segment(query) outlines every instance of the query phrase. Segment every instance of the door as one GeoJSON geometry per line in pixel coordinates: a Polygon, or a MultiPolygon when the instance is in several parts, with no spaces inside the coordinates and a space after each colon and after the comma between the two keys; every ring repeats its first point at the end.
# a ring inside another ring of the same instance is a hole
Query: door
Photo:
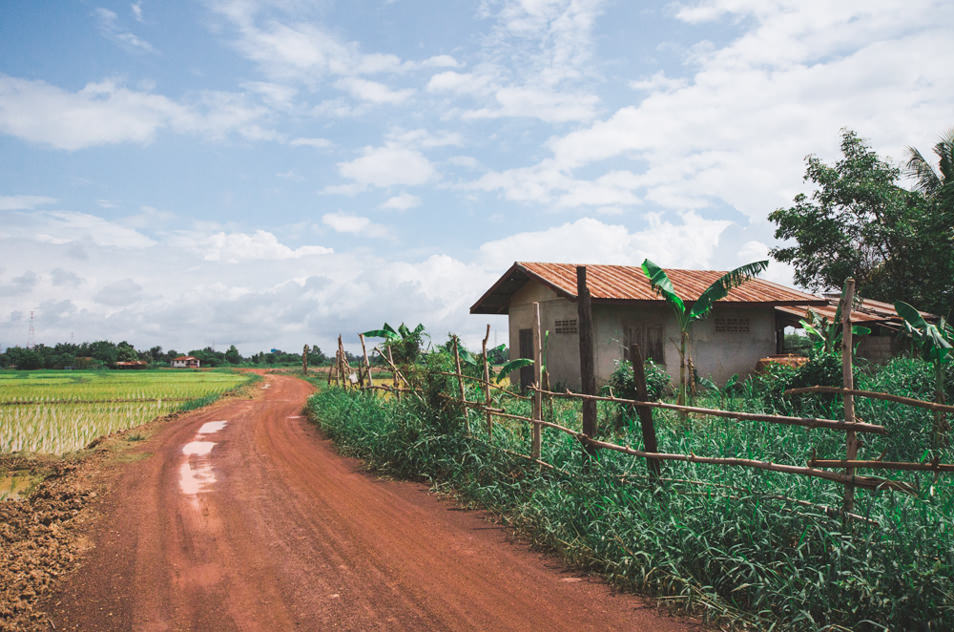
{"type": "MultiPolygon", "coordinates": [[[[532,329],[528,328],[519,330],[519,358],[533,358],[533,333],[532,329]]],[[[524,391],[533,384],[533,366],[529,366],[520,368],[520,383],[521,391],[524,391]]]]}

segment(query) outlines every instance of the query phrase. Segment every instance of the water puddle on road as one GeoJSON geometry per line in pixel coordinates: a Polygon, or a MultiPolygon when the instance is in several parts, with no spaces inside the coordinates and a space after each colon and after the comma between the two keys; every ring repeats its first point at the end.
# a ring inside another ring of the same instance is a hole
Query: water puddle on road
{"type": "Polygon", "coordinates": [[[211,462],[211,452],[217,442],[205,440],[206,435],[214,434],[225,428],[228,422],[224,420],[205,422],[197,432],[193,440],[185,444],[181,450],[185,458],[179,469],[179,479],[180,489],[184,494],[193,496],[210,491],[216,479],[211,462]]]}

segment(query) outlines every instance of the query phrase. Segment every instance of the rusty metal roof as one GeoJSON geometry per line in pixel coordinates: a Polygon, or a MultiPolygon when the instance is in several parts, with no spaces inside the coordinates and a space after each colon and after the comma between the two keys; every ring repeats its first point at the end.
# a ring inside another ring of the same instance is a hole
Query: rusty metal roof
{"type": "MultiPolygon", "coordinates": [[[[551,288],[559,295],[572,300],[576,300],[576,264],[529,262],[516,262],[470,309],[471,313],[507,314],[511,295],[530,280],[536,280],[551,288]]],[[[588,288],[594,302],[657,302],[665,300],[654,292],[641,268],[637,266],[605,265],[586,265],[588,288]]],[[[754,278],[731,290],[723,302],[772,305],[828,305],[826,299],[760,279],[754,278]]],[[[694,301],[726,271],[665,269],[677,294],[688,302],[694,301]]]]}
{"type": "MultiPolygon", "coordinates": [[[[903,328],[903,322],[892,304],[870,299],[862,299],[851,312],[851,322],[866,325],[878,325],[896,329],[903,328]]],[[[820,316],[833,321],[840,299],[840,294],[825,295],[829,304],[822,306],[812,306],[811,309],[820,316]]],[[[775,309],[781,313],[796,317],[792,319],[807,319],[808,306],[780,306],[775,309]]],[[[939,318],[935,315],[924,311],[919,313],[929,322],[936,322],[939,318]]]]}

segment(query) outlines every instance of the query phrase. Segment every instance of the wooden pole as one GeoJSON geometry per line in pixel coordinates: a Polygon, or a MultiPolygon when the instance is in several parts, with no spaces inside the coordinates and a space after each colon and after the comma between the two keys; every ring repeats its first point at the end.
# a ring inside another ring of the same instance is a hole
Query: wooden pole
{"type": "Polygon", "coordinates": [[[327,380],[327,384],[329,387],[332,383],[332,379],[335,369],[337,362],[337,351],[336,356],[335,362],[330,364],[329,366],[327,380]]]}
{"type": "MultiPolygon", "coordinates": [[[[844,411],[844,418],[847,423],[855,423],[854,396],[850,391],[854,388],[852,360],[852,333],[851,314],[853,303],[855,287],[855,282],[854,278],[847,278],[841,298],[842,344],[843,387],[847,392],[843,393],[844,411]]],[[[848,467],[846,471],[846,477],[848,481],[845,488],[844,501],[844,509],[846,513],[853,511],[854,497],[854,468],[848,467]]],[[[857,435],[852,429],[846,432],[846,460],[850,461],[856,459],[859,444],[857,435]]]]}
{"type": "Polygon", "coordinates": [[[302,357],[302,371],[303,375],[307,375],[308,369],[308,359],[309,347],[306,343],[303,348],[302,357]]]}
{"type": "Polygon", "coordinates": [[[338,373],[342,386],[346,388],[349,386],[345,371],[345,355],[342,341],[342,337],[339,333],[338,340],[338,373]]]}
{"type": "MultiPolygon", "coordinates": [[[[456,336],[453,337],[453,347],[455,363],[459,389],[459,393],[461,402],[466,403],[467,401],[463,381],[462,373],[459,350],[459,338],[456,336]]],[[[466,437],[471,435],[469,419],[469,412],[465,407],[464,412],[466,437]]]]}
{"type": "MultiPolygon", "coordinates": [[[[491,403],[489,365],[487,346],[491,327],[488,322],[486,329],[485,336],[482,342],[483,358],[483,378],[485,383],[483,387],[485,404],[488,408],[491,403]]],[[[492,438],[493,422],[491,413],[487,411],[486,418],[488,440],[492,438]]]]}
{"type": "MultiPolygon", "coordinates": [[[[641,401],[649,400],[642,355],[638,343],[633,343],[630,347],[630,356],[632,361],[637,398],[641,401]]],[[[646,407],[638,407],[637,411],[639,415],[645,451],[650,452],[658,452],[658,446],[651,409],[646,407]]],[[[653,459],[647,459],[647,465],[650,475],[655,479],[660,478],[660,461],[653,459]]]]}
{"type": "MultiPolygon", "coordinates": [[[[533,410],[532,417],[536,420],[542,420],[542,340],[540,310],[540,302],[533,302],[533,321],[534,383],[533,410]]],[[[531,457],[538,460],[541,455],[542,431],[540,423],[534,423],[531,430],[531,457]]]]}
{"type": "Polygon", "coordinates": [[[365,367],[367,375],[368,381],[369,386],[374,387],[373,379],[371,373],[371,368],[368,355],[366,348],[365,339],[363,334],[359,334],[359,336],[361,343],[364,360],[365,367]]]}
{"type": "Polygon", "coordinates": [[[393,361],[393,357],[392,352],[390,345],[386,345],[387,353],[387,359],[388,363],[392,370],[392,374],[393,386],[396,390],[396,397],[400,400],[400,385],[398,379],[398,372],[396,367],[393,361]]]}
{"type": "MultiPolygon", "coordinates": [[[[591,304],[591,297],[587,287],[585,266],[577,266],[578,323],[579,335],[581,389],[584,394],[595,395],[596,389],[594,367],[594,357],[591,304]]],[[[592,400],[584,400],[582,427],[584,436],[593,437],[596,433],[596,402],[592,400]]],[[[595,454],[595,450],[591,443],[585,443],[585,448],[590,455],[595,454]]]]}

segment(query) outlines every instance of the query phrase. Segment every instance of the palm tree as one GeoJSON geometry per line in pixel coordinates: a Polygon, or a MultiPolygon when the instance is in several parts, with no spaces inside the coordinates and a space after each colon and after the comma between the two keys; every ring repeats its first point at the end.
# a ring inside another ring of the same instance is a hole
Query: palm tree
{"type": "Polygon", "coordinates": [[[954,129],[952,129],[932,148],[939,159],[937,171],[933,166],[921,153],[917,148],[908,147],[909,158],[904,172],[915,181],[914,189],[929,198],[936,199],[950,209],[954,204],[954,129]]]}
{"type": "Polygon", "coordinates": [[[687,368],[691,361],[688,348],[691,327],[694,322],[706,318],[711,312],[714,303],[726,296],[731,289],[738,286],[762,272],[768,266],[769,260],[764,260],[746,264],[728,272],[711,284],[692,304],[691,308],[687,308],[683,299],[676,294],[670,279],[664,270],[646,258],[642,264],[642,270],[649,280],[652,288],[666,300],[673,309],[680,328],[680,384],[677,401],[681,405],[685,405],[687,400],[687,368]]]}

